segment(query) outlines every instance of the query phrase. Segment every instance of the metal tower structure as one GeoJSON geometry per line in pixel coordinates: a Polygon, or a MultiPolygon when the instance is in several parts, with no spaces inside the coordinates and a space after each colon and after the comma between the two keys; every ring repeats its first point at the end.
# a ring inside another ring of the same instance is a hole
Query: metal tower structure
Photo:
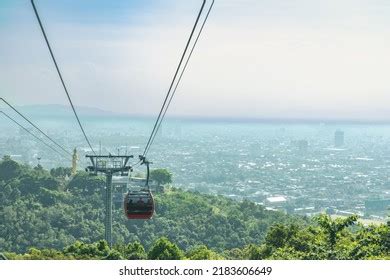
{"type": "Polygon", "coordinates": [[[77,152],[77,150],[75,147],[73,152],[72,159],[72,165],[71,174],[72,176],[76,175],[77,171],[77,161],[79,160],[77,152]]]}
{"type": "Polygon", "coordinates": [[[86,171],[93,175],[105,174],[106,178],[105,208],[105,239],[111,248],[112,246],[112,183],[112,179],[113,175],[118,173],[122,176],[128,176],[129,171],[133,169],[128,165],[129,159],[135,157],[132,155],[127,155],[123,156],[119,155],[109,155],[87,155],[85,156],[91,160],[92,165],[87,167],[86,171]]]}

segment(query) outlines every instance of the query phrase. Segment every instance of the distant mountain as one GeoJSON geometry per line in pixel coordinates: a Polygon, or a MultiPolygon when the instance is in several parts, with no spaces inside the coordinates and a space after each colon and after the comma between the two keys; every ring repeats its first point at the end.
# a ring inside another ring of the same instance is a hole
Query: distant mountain
{"type": "MultiPolygon", "coordinates": [[[[73,112],[71,107],[66,105],[52,104],[46,105],[35,105],[17,106],[16,108],[24,114],[29,116],[42,117],[73,117],[73,112]]],[[[76,106],[76,110],[79,116],[89,117],[106,116],[104,117],[111,116],[125,116],[125,114],[121,114],[92,107],[88,107],[76,106]]]]}

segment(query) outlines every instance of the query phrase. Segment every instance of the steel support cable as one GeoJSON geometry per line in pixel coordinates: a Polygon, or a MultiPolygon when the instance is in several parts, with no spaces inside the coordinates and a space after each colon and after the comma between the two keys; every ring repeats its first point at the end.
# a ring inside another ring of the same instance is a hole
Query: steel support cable
{"type": "Polygon", "coordinates": [[[59,154],[59,155],[64,156],[63,154],[62,154],[47,143],[34,134],[18,122],[7,114],[5,112],[1,111],[0,111],[3,115],[9,119],[14,123],[24,130],[36,139],[41,142],[52,150],[59,154]]]}
{"type": "Polygon", "coordinates": [[[202,32],[207,21],[210,13],[213,7],[215,0],[213,0],[208,11],[206,16],[200,29],[196,39],[189,55],[180,75],[175,87],[170,97],[166,107],[165,108],[163,113],[153,137],[144,155],[145,157],[148,152],[150,148],[153,143],[159,129],[169,107],[175,94],[180,83],[184,73],[192,56],[194,50],[202,33],[202,32]]]}
{"type": "Polygon", "coordinates": [[[164,108],[166,105],[177,76],[181,67],[183,61],[187,52],[189,46],[198,23],[201,15],[203,12],[204,7],[206,3],[206,0],[203,0],[203,2],[199,12],[187,43],[177,68],[175,74],[165,98],[162,106],[156,121],[153,128],[152,132],[147,143],[144,151],[143,156],[145,156],[146,152],[147,151],[150,144],[152,138],[156,130],[158,124],[163,112],[164,108]]]}
{"type": "Polygon", "coordinates": [[[19,111],[13,106],[3,98],[0,97],[0,101],[1,100],[7,105],[20,116],[31,125],[41,133],[48,139],[68,155],[72,156],[73,155],[64,148],[64,147],[59,144],[53,139],[44,132],[37,126],[33,123],[19,111]]]}
{"type": "Polygon", "coordinates": [[[71,106],[80,128],[83,134],[85,139],[93,153],[96,155],[96,154],[87,136],[78,116],[70,96],[66,86],[54,55],[49,42],[45,31],[39,16],[38,12],[34,3],[34,0],[30,0],[33,7],[34,11],[42,32],[48,48],[53,61],[58,74],[65,92],[67,96],[69,102],[71,106]]]}

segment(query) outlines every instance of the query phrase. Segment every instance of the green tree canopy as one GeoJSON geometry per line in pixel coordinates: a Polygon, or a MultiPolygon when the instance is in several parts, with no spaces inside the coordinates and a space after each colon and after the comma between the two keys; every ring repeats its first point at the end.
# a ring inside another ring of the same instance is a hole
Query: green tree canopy
{"type": "Polygon", "coordinates": [[[100,192],[103,188],[105,185],[105,181],[104,177],[98,176],[93,176],[89,174],[86,172],[78,172],[72,179],[69,183],[68,186],[69,191],[73,192],[74,193],[78,193],[87,195],[92,194],[96,192],[100,192]]]}
{"type": "Polygon", "coordinates": [[[0,180],[6,181],[6,182],[13,179],[18,177],[21,173],[21,169],[22,170],[19,164],[13,160],[8,156],[4,156],[1,162],[0,163],[0,180]]]}
{"type": "Polygon", "coordinates": [[[129,243],[126,247],[124,253],[125,258],[129,260],[138,260],[147,259],[147,255],[143,246],[139,241],[134,241],[136,242],[129,243]]]}
{"type": "Polygon", "coordinates": [[[155,181],[160,185],[168,184],[172,183],[172,173],[170,172],[166,169],[155,169],[150,172],[150,179],[155,181]]]}
{"type": "Polygon", "coordinates": [[[346,218],[340,218],[332,219],[329,215],[321,214],[315,218],[315,220],[326,234],[330,251],[329,254],[329,258],[333,259],[335,257],[334,252],[337,241],[341,232],[348,227],[356,223],[357,219],[357,215],[353,215],[346,218]]]}
{"type": "Polygon", "coordinates": [[[165,237],[158,238],[150,250],[148,254],[148,258],[152,260],[180,260],[184,259],[184,254],[178,247],[178,246],[170,241],[165,237]]]}
{"type": "Polygon", "coordinates": [[[186,257],[191,260],[220,260],[224,259],[222,256],[215,252],[207,248],[208,247],[204,245],[200,245],[191,249],[187,252],[186,257]]]}
{"type": "Polygon", "coordinates": [[[71,176],[71,168],[69,167],[58,167],[56,168],[52,168],[50,171],[50,175],[54,177],[61,177],[63,178],[67,176],[71,176]]]}

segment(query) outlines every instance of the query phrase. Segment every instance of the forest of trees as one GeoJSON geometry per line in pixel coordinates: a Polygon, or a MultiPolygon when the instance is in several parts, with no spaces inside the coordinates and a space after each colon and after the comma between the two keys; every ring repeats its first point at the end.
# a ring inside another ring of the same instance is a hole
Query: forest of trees
{"type": "MultiPolygon", "coordinates": [[[[124,217],[122,207],[115,208],[113,218],[113,237],[115,245],[111,248],[102,240],[104,236],[104,213],[103,196],[105,179],[101,177],[91,176],[81,171],[73,177],[69,177],[69,169],[59,168],[48,171],[39,166],[33,168],[29,166],[20,164],[5,156],[0,162],[0,251],[9,259],[390,259],[390,224],[364,226],[360,224],[355,216],[333,219],[326,215],[321,215],[311,218],[290,216],[280,212],[268,211],[261,206],[249,201],[236,201],[220,196],[207,195],[170,188],[156,196],[156,213],[153,219],[148,221],[129,221],[124,217]]],[[[169,173],[159,172],[167,179],[171,180],[169,173]]]]}

